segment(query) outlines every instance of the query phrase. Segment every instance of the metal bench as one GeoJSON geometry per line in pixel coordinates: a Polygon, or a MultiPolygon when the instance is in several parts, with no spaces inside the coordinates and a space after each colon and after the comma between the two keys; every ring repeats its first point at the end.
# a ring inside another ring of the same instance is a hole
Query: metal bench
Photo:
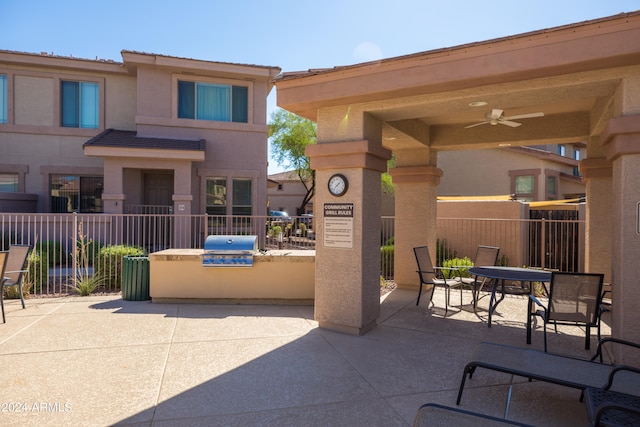
{"type": "Polygon", "coordinates": [[[597,351],[591,360],[580,359],[547,353],[540,351],[484,342],[480,344],[473,355],[471,360],[465,367],[456,403],[459,405],[467,376],[471,378],[477,368],[482,368],[506,373],[530,379],[542,381],[583,390],[589,387],[596,388],[603,388],[608,382],[610,373],[616,368],[612,365],[602,363],[602,349],[604,344],[609,343],[620,344],[640,349],[639,344],[613,338],[605,338],[599,342],[597,351]]]}

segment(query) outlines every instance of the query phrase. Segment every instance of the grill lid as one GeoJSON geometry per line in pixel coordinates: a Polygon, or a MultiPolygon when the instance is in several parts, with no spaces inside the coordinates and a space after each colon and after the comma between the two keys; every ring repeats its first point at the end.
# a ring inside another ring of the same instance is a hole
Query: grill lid
{"type": "Polygon", "coordinates": [[[204,251],[211,251],[221,253],[227,253],[254,252],[257,248],[256,244],[257,236],[216,235],[211,235],[206,238],[204,246],[204,251]]]}

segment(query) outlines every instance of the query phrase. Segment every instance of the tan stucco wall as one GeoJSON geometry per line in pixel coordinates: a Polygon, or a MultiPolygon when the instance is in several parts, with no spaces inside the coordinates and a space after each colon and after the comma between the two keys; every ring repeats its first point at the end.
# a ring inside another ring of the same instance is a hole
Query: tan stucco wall
{"type": "Polygon", "coordinates": [[[315,253],[311,251],[270,251],[265,255],[259,254],[255,256],[253,267],[202,267],[202,249],[170,249],[150,254],[150,295],[153,301],[174,300],[207,300],[220,302],[273,303],[291,302],[308,304],[313,301],[315,289],[315,253]]]}
{"type": "Polygon", "coordinates": [[[472,259],[475,257],[478,245],[484,245],[500,247],[499,257],[507,256],[510,266],[524,266],[524,250],[529,244],[529,236],[526,232],[528,224],[519,220],[528,218],[528,205],[515,201],[475,201],[471,202],[459,201],[438,201],[438,229],[440,235],[446,235],[447,245],[457,251],[459,257],[467,256],[472,259]],[[471,233],[459,228],[461,223],[454,220],[459,218],[478,219],[501,219],[503,225],[505,220],[514,220],[498,233],[491,229],[491,224],[483,223],[482,227],[487,230],[485,235],[475,230],[471,233]],[[471,234],[482,240],[474,241],[469,238],[471,234]]]}

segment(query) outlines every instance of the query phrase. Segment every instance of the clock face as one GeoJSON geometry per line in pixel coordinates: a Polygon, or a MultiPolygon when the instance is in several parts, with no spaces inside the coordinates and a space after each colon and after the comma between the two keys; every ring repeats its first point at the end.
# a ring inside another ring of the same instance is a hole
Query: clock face
{"type": "Polygon", "coordinates": [[[340,174],[336,174],[331,177],[328,183],[328,186],[330,193],[336,196],[341,196],[347,192],[348,186],[348,182],[345,176],[340,174]]]}

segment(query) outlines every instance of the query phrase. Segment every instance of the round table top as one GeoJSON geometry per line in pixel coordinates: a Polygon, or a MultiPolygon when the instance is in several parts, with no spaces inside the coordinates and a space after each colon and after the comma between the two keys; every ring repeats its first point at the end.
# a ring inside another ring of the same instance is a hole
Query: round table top
{"type": "Polygon", "coordinates": [[[477,266],[468,269],[471,274],[490,278],[499,279],[519,281],[527,281],[532,282],[536,281],[541,282],[549,282],[551,279],[551,272],[543,270],[515,267],[493,266],[477,266]]]}

